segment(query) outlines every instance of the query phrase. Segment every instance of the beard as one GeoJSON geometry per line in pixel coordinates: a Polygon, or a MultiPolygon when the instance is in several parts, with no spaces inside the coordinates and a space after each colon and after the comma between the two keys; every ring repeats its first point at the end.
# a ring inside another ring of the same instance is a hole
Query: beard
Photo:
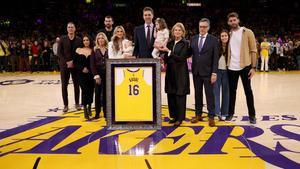
{"type": "Polygon", "coordinates": [[[231,24],[230,27],[234,29],[238,28],[239,25],[237,24],[231,24]]]}

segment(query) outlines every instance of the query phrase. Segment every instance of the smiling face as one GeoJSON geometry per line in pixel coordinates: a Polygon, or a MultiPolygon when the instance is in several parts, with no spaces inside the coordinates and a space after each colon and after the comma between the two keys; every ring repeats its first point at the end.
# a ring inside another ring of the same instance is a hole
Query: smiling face
{"type": "Polygon", "coordinates": [[[89,47],[90,45],[90,41],[88,37],[86,35],[84,38],[83,36],[83,41],[84,47],[89,47]]]}
{"type": "Polygon", "coordinates": [[[123,30],[120,28],[118,28],[116,32],[116,36],[121,39],[123,38],[124,34],[123,30]]]}
{"type": "Polygon", "coordinates": [[[199,22],[199,31],[200,35],[206,35],[204,34],[208,33],[209,27],[209,23],[207,22],[199,22]]]}
{"type": "Polygon", "coordinates": [[[143,12],[143,18],[146,24],[151,24],[153,19],[153,13],[149,10],[147,10],[143,12]]]}
{"type": "Polygon", "coordinates": [[[97,42],[99,46],[105,46],[106,42],[104,36],[103,35],[99,35],[97,39],[97,42]]]}
{"type": "Polygon", "coordinates": [[[236,29],[240,26],[239,25],[240,20],[236,17],[229,17],[228,20],[228,24],[232,29],[236,29]]]}
{"type": "Polygon", "coordinates": [[[183,37],[183,30],[178,26],[177,25],[174,29],[173,33],[175,38],[179,38],[183,37]]]}
{"type": "Polygon", "coordinates": [[[228,42],[229,37],[227,32],[221,32],[220,37],[222,43],[225,44],[228,42]]]}

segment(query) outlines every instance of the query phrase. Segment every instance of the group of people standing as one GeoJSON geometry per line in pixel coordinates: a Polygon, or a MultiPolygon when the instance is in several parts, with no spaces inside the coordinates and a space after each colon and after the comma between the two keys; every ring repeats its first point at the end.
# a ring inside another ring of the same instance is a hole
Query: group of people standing
{"type": "Polygon", "coordinates": [[[74,23],[70,22],[67,27],[68,35],[62,37],[58,47],[58,54],[60,58],[62,86],[62,91],[64,103],[64,112],[68,112],[67,86],[71,73],[74,85],[76,109],[80,110],[79,101],[79,85],[82,91],[82,104],[84,107],[84,115],[87,120],[91,115],[91,105],[93,101],[93,94],[95,88],[95,101],[96,113],[95,118],[98,118],[102,107],[104,108],[104,117],[106,113],[105,102],[105,60],[117,58],[150,58],[161,59],[167,67],[165,79],[165,90],[167,97],[169,109],[170,121],[175,126],[180,126],[185,119],[186,105],[186,98],[190,91],[190,87],[189,72],[187,62],[187,58],[192,57],[192,70],[195,93],[195,116],[191,121],[193,124],[203,120],[203,85],[205,90],[207,105],[209,126],[215,126],[214,116],[218,116],[220,120],[232,120],[235,111],[236,93],[239,76],[241,77],[247,101],[250,123],[256,123],[253,93],[251,87],[251,79],[255,73],[256,57],[257,49],[254,34],[251,30],[244,27],[239,27],[239,17],[237,13],[230,13],[227,17],[228,24],[232,30],[221,30],[219,39],[208,33],[210,26],[210,21],[206,18],[202,18],[199,22],[199,34],[195,35],[190,41],[185,38],[185,28],[183,24],[179,22],[174,25],[171,30],[171,38],[169,38],[169,32],[164,18],[157,18],[153,25],[154,10],[149,7],[144,7],[143,14],[144,24],[135,28],[134,33],[134,43],[126,38],[125,29],[121,26],[112,27],[113,21],[111,16],[107,16],[104,22],[106,27],[97,34],[94,47],[92,47],[92,39],[87,35],[83,35],[82,40],[75,35],[75,27],[74,23]],[[222,93],[222,102],[220,105],[220,93],[222,93]]]}
{"type": "Polygon", "coordinates": [[[214,116],[218,116],[220,120],[224,120],[231,121],[235,112],[236,93],[239,76],[241,78],[247,102],[249,118],[250,123],[256,124],[256,112],[254,106],[254,99],[251,87],[251,79],[255,72],[256,58],[257,48],[254,33],[248,28],[239,26],[239,15],[234,12],[227,15],[228,24],[231,29],[230,31],[224,30],[221,31],[219,40],[208,32],[210,25],[209,19],[203,17],[199,22],[199,34],[195,35],[189,42],[184,38],[185,33],[185,29],[182,23],[177,23],[173,26],[172,31],[173,40],[169,41],[166,47],[163,47],[159,50],[167,52],[164,58],[167,65],[165,81],[165,91],[167,94],[169,112],[171,119],[168,123],[174,123],[174,126],[180,126],[185,119],[186,105],[186,97],[190,92],[189,76],[186,58],[192,57],[192,68],[195,96],[195,117],[191,118],[191,123],[196,123],[203,120],[203,85],[206,96],[208,115],[208,123],[211,127],[215,126],[214,116]],[[220,103],[220,93],[222,98],[220,103]]]}
{"type": "Polygon", "coordinates": [[[237,13],[233,12],[226,17],[231,30],[229,32],[225,29],[221,31],[219,40],[208,32],[210,27],[210,21],[206,18],[202,18],[199,22],[199,34],[196,35],[189,41],[184,38],[185,30],[183,23],[176,23],[173,27],[171,32],[173,39],[167,43],[166,47],[161,47],[160,50],[166,52],[164,58],[167,66],[165,84],[165,91],[167,95],[169,109],[170,119],[169,123],[174,123],[174,126],[180,126],[185,119],[186,105],[186,96],[190,93],[189,74],[187,64],[187,58],[192,57],[192,68],[195,96],[195,117],[191,118],[191,123],[196,123],[203,120],[203,85],[206,96],[208,115],[208,123],[211,127],[215,126],[214,116],[218,116],[219,120],[223,120],[231,121],[235,112],[236,93],[239,76],[241,77],[246,97],[250,123],[255,124],[256,122],[253,93],[251,87],[251,79],[255,72],[256,58],[257,48],[254,33],[248,28],[239,26],[239,17],[237,13]],[[220,102],[220,94],[222,98],[220,102]]]}

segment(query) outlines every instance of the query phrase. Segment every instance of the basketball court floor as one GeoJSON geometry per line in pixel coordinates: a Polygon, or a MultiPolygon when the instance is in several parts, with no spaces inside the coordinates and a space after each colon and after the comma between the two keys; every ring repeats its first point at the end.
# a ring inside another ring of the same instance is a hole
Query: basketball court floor
{"type": "Polygon", "coordinates": [[[101,118],[97,120],[85,121],[82,111],[75,111],[74,106],[73,87],[69,84],[69,93],[70,113],[62,114],[62,104],[60,80],[59,73],[8,73],[0,74],[0,169],[27,169],[31,168],[46,169],[174,169],[263,169],[284,168],[295,169],[300,168],[300,71],[292,71],[290,72],[280,72],[258,73],[253,77],[252,84],[257,114],[257,125],[252,125],[248,122],[246,101],[241,82],[239,82],[235,116],[231,122],[217,122],[217,127],[209,127],[207,121],[192,124],[188,121],[194,116],[194,96],[193,85],[191,77],[191,92],[187,100],[187,118],[180,127],[176,128],[169,124],[166,96],[164,92],[164,73],[162,73],[162,112],[163,126],[161,130],[107,130],[105,120],[101,118]]]}

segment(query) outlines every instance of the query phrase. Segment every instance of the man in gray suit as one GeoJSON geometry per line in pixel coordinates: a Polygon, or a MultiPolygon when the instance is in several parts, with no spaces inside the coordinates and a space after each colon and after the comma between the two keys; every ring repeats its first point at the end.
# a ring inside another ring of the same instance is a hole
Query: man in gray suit
{"type": "Polygon", "coordinates": [[[213,85],[217,78],[217,72],[219,56],[219,49],[218,42],[217,38],[207,33],[210,27],[210,21],[206,18],[202,18],[199,22],[199,34],[194,36],[191,41],[191,49],[193,62],[192,63],[192,69],[193,77],[195,92],[195,105],[196,115],[191,121],[192,123],[196,123],[199,121],[203,121],[202,117],[203,101],[203,84],[205,90],[207,105],[209,121],[209,126],[215,126],[214,117],[215,116],[214,111],[215,107],[214,102],[213,85]]]}

